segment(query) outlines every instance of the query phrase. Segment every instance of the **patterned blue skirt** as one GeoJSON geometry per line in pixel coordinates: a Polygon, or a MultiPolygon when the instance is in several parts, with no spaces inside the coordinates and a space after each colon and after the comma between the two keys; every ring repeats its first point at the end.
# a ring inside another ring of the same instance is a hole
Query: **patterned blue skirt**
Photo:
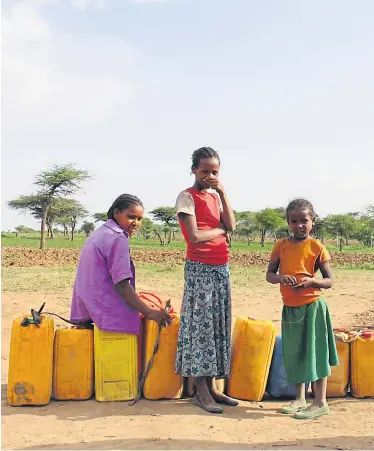
{"type": "Polygon", "coordinates": [[[185,265],[185,281],[183,297],[175,368],[175,372],[185,377],[191,376],[198,377],[214,377],[218,379],[228,378],[230,373],[231,329],[231,291],[228,264],[222,265],[210,265],[188,260],[185,265]]]}

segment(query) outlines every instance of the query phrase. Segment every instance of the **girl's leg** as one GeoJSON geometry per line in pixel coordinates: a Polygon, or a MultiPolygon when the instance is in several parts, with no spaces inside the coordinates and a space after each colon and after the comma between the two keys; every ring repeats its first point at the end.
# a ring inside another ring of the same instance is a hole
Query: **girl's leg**
{"type": "Polygon", "coordinates": [[[281,413],[289,414],[293,414],[301,410],[306,408],[305,389],[305,383],[298,383],[300,384],[295,384],[296,394],[296,399],[290,405],[286,406],[281,409],[281,413]]]}
{"type": "Polygon", "coordinates": [[[316,381],[316,385],[315,398],[311,406],[309,406],[307,410],[314,410],[317,408],[327,405],[326,397],[327,385],[327,377],[326,377],[316,381]]]}
{"type": "Polygon", "coordinates": [[[223,411],[221,407],[216,403],[211,394],[209,390],[207,381],[207,377],[196,377],[196,391],[195,400],[199,405],[201,407],[205,410],[212,413],[222,413],[223,411]]]}
{"type": "Polygon", "coordinates": [[[312,419],[316,418],[320,416],[327,415],[329,414],[329,409],[328,405],[326,401],[327,377],[319,379],[316,383],[316,391],[315,398],[312,404],[305,409],[296,413],[294,417],[297,419],[312,419]]]}
{"type": "Polygon", "coordinates": [[[305,383],[301,383],[299,384],[295,384],[296,394],[296,398],[295,403],[300,403],[305,404],[306,401],[305,396],[305,383]]]}
{"type": "Polygon", "coordinates": [[[321,406],[321,407],[326,404],[326,400],[327,382],[327,377],[321,379],[316,382],[316,392],[315,397],[314,404],[321,406]]]}
{"type": "Polygon", "coordinates": [[[210,393],[212,397],[217,403],[224,404],[231,406],[237,406],[239,403],[235,400],[229,397],[222,393],[217,389],[216,384],[215,378],[209,377],[207,379],[207,385],[210,393]]]}

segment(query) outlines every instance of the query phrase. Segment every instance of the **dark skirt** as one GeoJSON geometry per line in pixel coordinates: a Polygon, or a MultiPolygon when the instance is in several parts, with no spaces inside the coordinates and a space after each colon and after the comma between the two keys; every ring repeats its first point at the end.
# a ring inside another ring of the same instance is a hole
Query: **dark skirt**
{"type": "Polygon", "coordinates": [[[222,265],[210,265],[188,260],[185,265],[185,281],[183,297],[175,368],[175,372],[185,377],[191,376],[198,377],[213,377],[221,379],[229,377],[230,369],[231,334],[231,293],[228,264],[222,265]]]}
{"type": "Polygon", "coordinates": [[[328,306],[322,298],[312,303],[304,306],[296,307],[290,307],[284,306],[282,314],[282,329],[283,359],[288,381],[291,383],[306,383],[313,382],[331,375],[331,366],[335,366],[339,365],[337,350],[328,306]]]}

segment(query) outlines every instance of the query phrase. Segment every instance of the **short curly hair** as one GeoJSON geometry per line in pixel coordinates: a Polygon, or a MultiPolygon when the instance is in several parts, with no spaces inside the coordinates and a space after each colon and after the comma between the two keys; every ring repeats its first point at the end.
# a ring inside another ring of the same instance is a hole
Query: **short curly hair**
{"type": "Polygon", "coordinates": [[[220,158],[218,152],[213,149],[209,147],[201,147],[193,152],[192,157],[192,167],[196,169],[199,167],[200,161],[201,159],[210,158],[216,158],[220,165],[220,158]]]}
{"type": "Polygon", "coordinates": [[[286,214],[287,222],[289,219],[289,213],[294,210],[298,209],[302,209],[309,210],[310,213],[313,219],[314,220],[317,216],[317,215],[311,202],[307,200],[302,198],[297,198],[299,199],[295,199],[289,203],[286,209],[286,214]]]}

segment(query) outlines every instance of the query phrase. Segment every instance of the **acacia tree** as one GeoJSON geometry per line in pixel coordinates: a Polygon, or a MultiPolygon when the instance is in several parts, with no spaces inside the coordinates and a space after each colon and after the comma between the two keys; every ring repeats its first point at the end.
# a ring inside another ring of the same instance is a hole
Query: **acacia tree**
{"type": "Polygon", "coordinates": [[[160,244],[164,245],[167,240],[167,244],[170,244],[171,240],[175,235],[175,231],[177,224],[177,219],[175,209],[172,207],[159,207],[150,212],[158,222],[164,223],[162,228],[156,225],[154,228],[154,232],[156,236],[160,239],[160,244]],[[162,233],[164,234],[164,238],[162,238],[162,233]]]}
{"type": "Polygon", "coordinates": [[[255,218],[255,212],[248,211],[236,212],[235,210],[234,214],[236,219],[237,225],[234,236],[236,235],[240,237],[245,237],[247,241],[248,247],[251,243],[256,229],[255,218]]]}
{"type": "Polygon", "coordinates": [[[271,208],[267,208],[255,214],[256,226],[260,233],[261,239],[261,246],[264,247],[265,239],[267,233],[272,232],[276,238],[276,230],[277,230],[286,225],[286,221],[284,219],[282,214],[278,211],[271,208]]]}
{"type": "Polygon", "coordinates": [[[103,213],[95,213],[93,216],[94,220],[95,223],[102,222],[106,222],[108,218],[107,217],[107,213],[105,212],[101,212],[103,213]]]}
{"type": "Polygon", "coordinates": [[[23,196],[7,203],[12,208],[34,212],[36,208],[41,216],[41,232],[40,249],[45,250],[46,229],[48,213],[54,200],[71,195],[81,189],[81,184],[91,178],[87,171],[76,169],[74,164],[67,164],[65,165],[55,165],[37,175],[34,180],[34,184],[37,186],[37,193],[30,196],[23,196]],[[34,198],[34,205],[31,204],[19,206],[26,201],[30,202],[30,198],[34,198]]]}
{"type": "Polygon", "coordinates": [[[94,223],[86,221],[84,221],[81,227],[81,232],[82,232],[87,236],[85,237],[89,237],[91,233],[95,230],[95,226],[94,223]]]}
{"type": "Polygon", "coordinates": [[[88,216],[88,211],[84,208],[80,202],[74,199],[66,199],[61,199],[59,203],[60,208],[58,217],[56,218],[57,222],[63,226],[68,235],[68,226],[70,226],[71,232],[71,241],[75,240],[74,239],[74,234],[79,220],[83,219],[88,216]]]}
{"type": "Polygon", "coordinates": [[[356,228],[357,220],[352,215],[348,214],[342,214],[336,215],[332,214],[327,216],[324,222],[328,231],[334,236],[336,236],[337,246],[339,246],[340,251],[342,250],[344,242],[348,245],[348,239],[353,236],[356,228]]]}
{"type": "Polygon", "coordinates": [[[147,217],[143,217],[142,224],[139,232],[142,237],[146,240],[148,240],[151,236],[152,232],[154,228],[154,224],[153,224],[152,220],[147,217]]]}

